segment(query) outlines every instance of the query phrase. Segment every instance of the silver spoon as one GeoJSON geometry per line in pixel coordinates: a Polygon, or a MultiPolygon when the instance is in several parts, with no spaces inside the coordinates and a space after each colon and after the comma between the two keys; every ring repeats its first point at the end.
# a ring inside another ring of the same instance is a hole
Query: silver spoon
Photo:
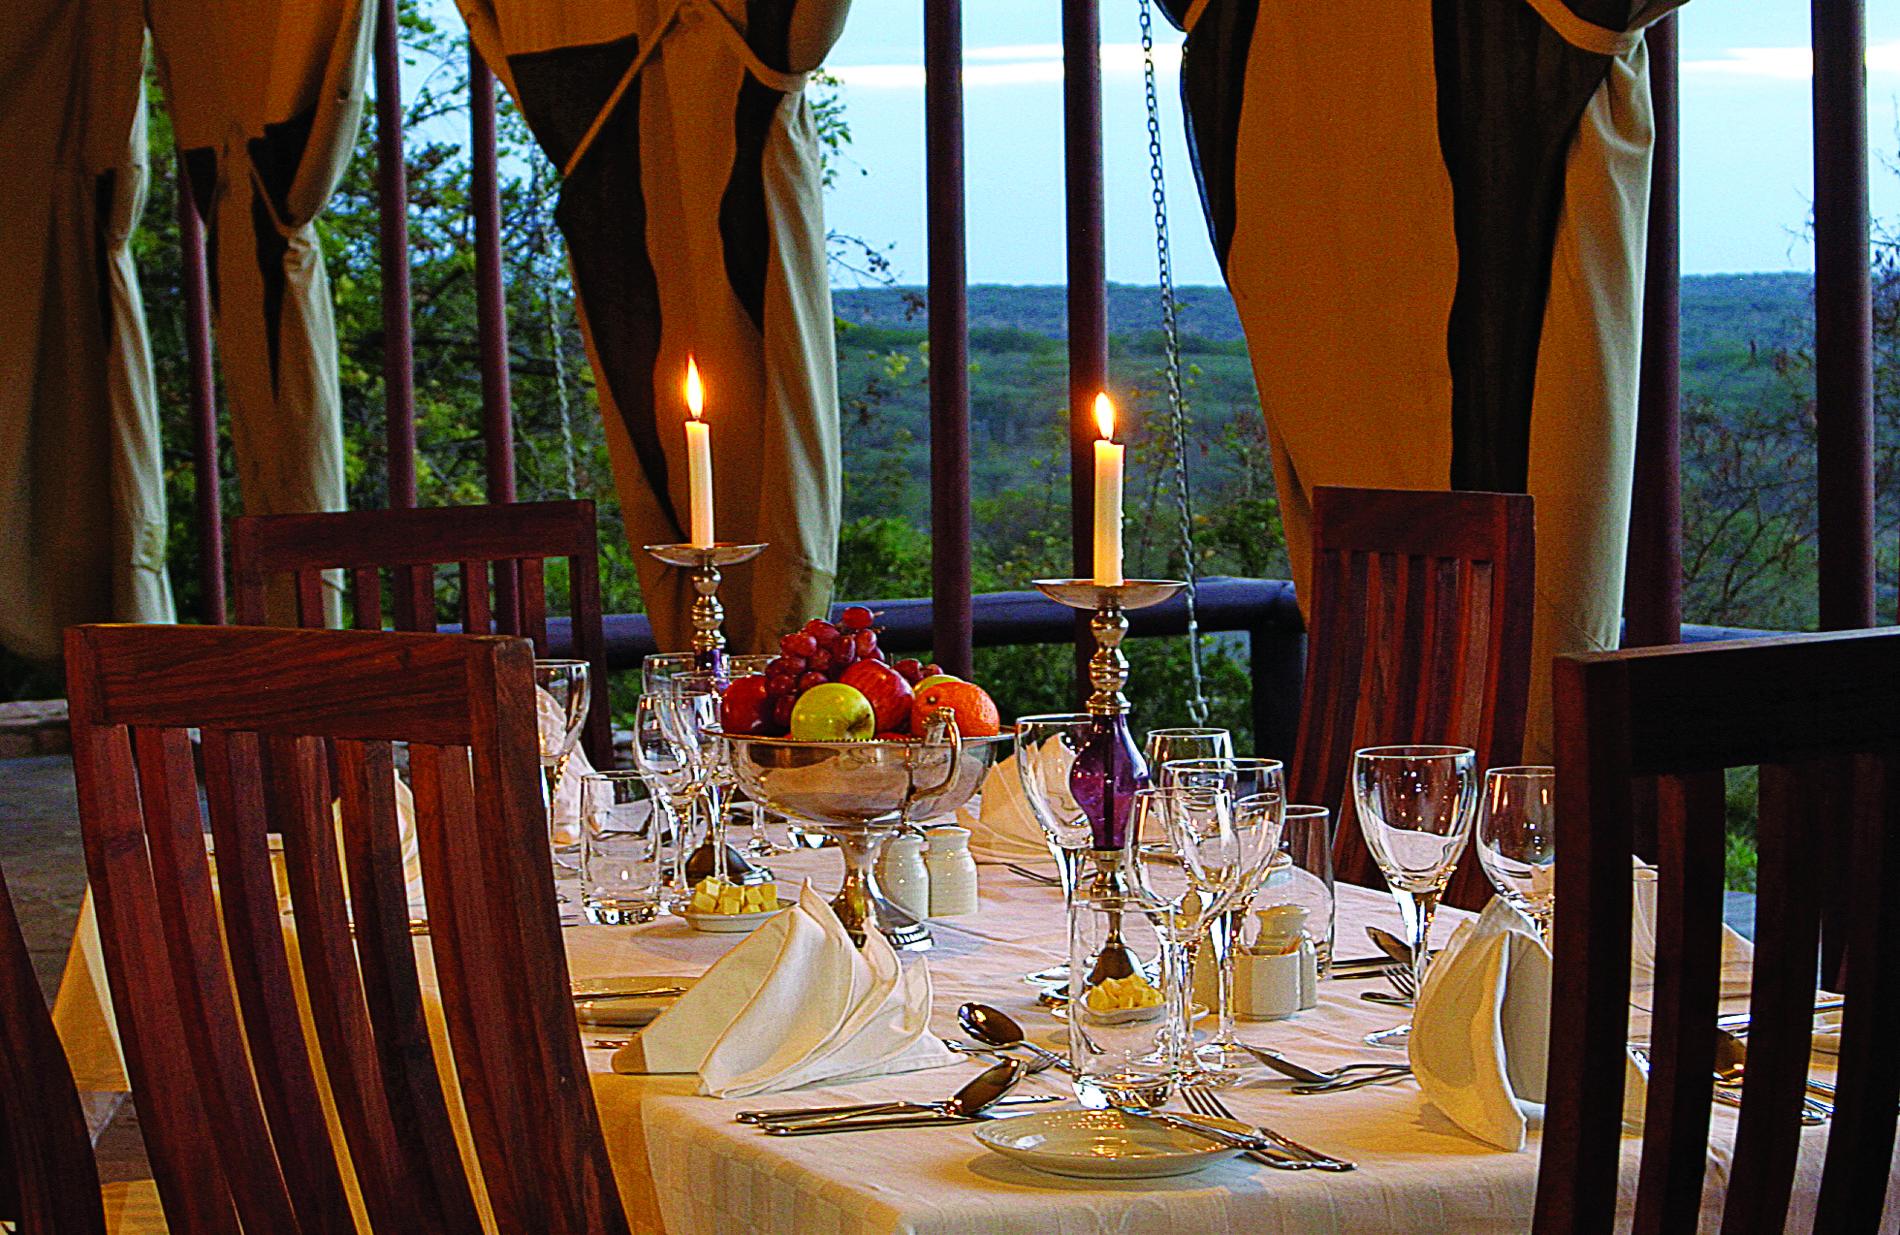
{"type": "Polygon", "coordinates": [[[929,1104],[892,1104],[896,1109],[870,1115],[855,1115],[791,1123],[760,1125],[769,1136],[796,1136],[879,1129],[965,1123],[977,1119],[1008,1092],[1026,1073],[1020,1060],[1007,1060],[997,1064],[975,1077],[947,1100],[929,1104]]]}
{"type": "Polygon", "coordinates": [[[1045,1060],[1049,1065],[1072,1074],[1072,1068],[1068,1061],[1055,1053],[1027,1040],[1020,1025],[1002,1011],[988,1005],[971,1002],[960,1006],[957,1014],[959,1025],[973,1038],[988,1045],[1003,1048],[1021,1046],[1039,1059],[1045,1060]]]}

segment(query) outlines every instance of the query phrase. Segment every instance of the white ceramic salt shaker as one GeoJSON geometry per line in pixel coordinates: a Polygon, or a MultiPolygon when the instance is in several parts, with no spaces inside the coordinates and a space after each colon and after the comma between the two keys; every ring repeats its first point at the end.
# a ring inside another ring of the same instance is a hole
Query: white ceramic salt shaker
{"type": "Polygon", "coordinates": [[[930,875],[923,857],[924,837],[914,832],[905,831],[893,836],[885,845],[876,867],[878,883],[886,898],[921,922],[930,916],[930,875]]]}
{"type": "Polygon", "coordinates": [[[960,826],[945,826],[928,829],[928,845],[924,859],[928,874],[929,916],[933,918],[957,916],[976,912],[978,905],[978,874],[976,864],[968,848],[971,830],[960,826]]]}
{"type": "Polygon", "coordinates": [[[1308,911],[1301,905],[1281,904],[1258,912],[1260,930],[1255,943],[1244,955],[1237,977],[1236,1003],[1259,1019],[1281,1019],[1317,1005],[1317,952],[1305,926],[1308,911]],[[1239,993],[1242,972],[1246,975],[1246,994],[1239,993]]]}

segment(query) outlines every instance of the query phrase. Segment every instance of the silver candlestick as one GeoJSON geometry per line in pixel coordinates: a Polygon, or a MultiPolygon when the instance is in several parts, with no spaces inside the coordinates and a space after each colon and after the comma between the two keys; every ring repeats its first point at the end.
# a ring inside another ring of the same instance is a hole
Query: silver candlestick
{"type": "Polygon", "coordinates": [[[717,595],[722,578],[721,569],[755,559],[768,545],[722,543],[704,547],[687,544],[652,544],[644,546],[645,550],[663,563],[692,570],[695,596],[691,611],[693,633],[691,650],[696,654],[702,669],[715,670],[721,666],[725,648],[723,630],[724,608],[717,595]]]}

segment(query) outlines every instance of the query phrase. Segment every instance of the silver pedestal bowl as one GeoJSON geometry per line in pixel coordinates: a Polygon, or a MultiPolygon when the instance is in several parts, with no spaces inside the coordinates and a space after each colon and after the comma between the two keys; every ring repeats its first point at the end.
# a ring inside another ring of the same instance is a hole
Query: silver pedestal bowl
{"type": "Polygon", "coordinates": [[[815,823],[838,841],[845,860],[845,881],[831,905],[854,940],[862,945],[868,929],[876,928],[899,949],[926,950],[933,942],[928,926],[885,898],[879,889],[874,866],[885,842],[901,828],[958,809],[975,794],[998,749],[1013,739],[1011,731],[988,737],[959,737],[953,726],[924,740],[810,741],[790,738],[723,735],[739,787],[753,802],[792,818],[815,823]]]}

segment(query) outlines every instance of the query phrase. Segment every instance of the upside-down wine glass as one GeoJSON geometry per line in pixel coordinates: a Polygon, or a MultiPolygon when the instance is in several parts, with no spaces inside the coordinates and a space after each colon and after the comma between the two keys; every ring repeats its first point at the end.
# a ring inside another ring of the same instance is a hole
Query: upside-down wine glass
{"type": "MultiPolygon", "coordinates": [[[[1476,811],[1479,786],[1474,752],[1467,747],[1415,745],[1365,748],[1355,753],[1352,772],[1354,800],[1364,838],[1395,899],[1410,937],[1416,989],[1422,990],[1429,957],[1429,933],[1437,904],[1469,839],[1476,811]]],[[[1409,1041],[1410,1023],[1367,1035],[1367,1045],[1402,1047],[1409,1041]]]]}
{"type": "Polygon", "coordinates": [[[1529,917],[1548,946],[1554,910],[1555,770],[1548,766],[1521,766],[1487,770],[1485,775],[1482,813],[1478,822],[1476,844],[1481,867],[1504,900],[1529,917]]]}
{"type": "Polygon", "coordinates": [[[1163,991],[1168,1010],[1175,1074],[1185,1083],[1221,1083],[1230,1078],[1207,1070],[1194,1053],[1191,1024],[1191,945],[1227,906],[1244,868],[1243,847],[1235,829],[1231,798],[1222,787],[1176,786],[1142,788],[1134,796],[1133,823],[1162,838],[1149,846],[1129,846],[1131,877],[1161,938],[1163,991]]]}
{"type": "Polygon", "coordinates": [[[1285,803],[1283,763],[1257,756],[1177,760],[1161,765],[1159,774],[1162,785],[1222,789],[1234,805],[1236,835],[1243,864],[1226,911],[1210,922],[1207,935],[1216,963],[1218,1029],[1213,1039],[1198,1048],[1198,1056],[1213,1075],[1233,1077],[1256,1060],[1237,1042],[1234,996],[1234,970],[1249,907],[1270,873],[1282,833],[1285,803]]]}
{"type": "MultiPolygon", "coordinates": [[[[1073,906],[1081,862],[1091,846],[1090,821],[1071,791],[1070,780],[1074,763],[1093,732],[1096,718],[1086,713],[1028,715],[1018,720],[1015,738],[1015,761],[1024,796],[1048,846],[1057,869],[1066,914],[1073,906]]],[[[1066,963],[1025,976],[1037,984],[1066,982],[1068,974],[1066,963]]]]}

